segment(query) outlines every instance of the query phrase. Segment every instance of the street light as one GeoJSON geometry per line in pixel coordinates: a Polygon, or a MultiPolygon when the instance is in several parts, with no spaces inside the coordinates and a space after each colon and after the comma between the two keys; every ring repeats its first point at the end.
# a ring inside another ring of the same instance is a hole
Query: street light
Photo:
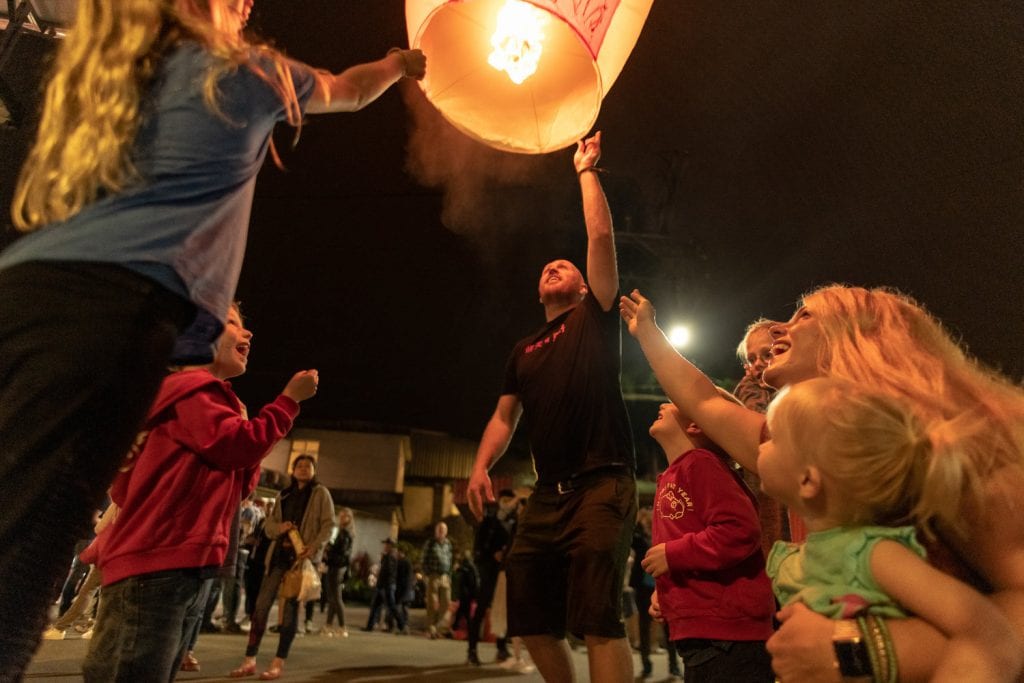
{"type": "Polygon", "coordinates": [[[691,339],[691,333],[689,328],[684,325],[675,325],[669,329],[669,338],[671,345],[677,349],[685,348],[689,343],[691,339]]]}

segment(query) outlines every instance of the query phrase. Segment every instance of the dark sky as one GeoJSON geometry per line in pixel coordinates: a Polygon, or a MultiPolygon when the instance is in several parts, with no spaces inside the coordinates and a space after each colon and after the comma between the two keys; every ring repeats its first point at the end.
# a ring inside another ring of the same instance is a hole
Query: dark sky
{"type": "MultiPolygon", "coordinates": [[[[1024,225],[1024,4],[1007,2],[700,2],[656,0],[633,55],[606,99],[596,126],[604,132],[605,185],[619,232],[623,289],[640,286],[657,304],[661,322],[685,318],[697,335],[690,356],[715,377],[738,377],[733,351],[745,324],[760,316],[787,317],[802,292],[833,281],[897,287],[921,300],[981,358],[1019,379],[1024,372],[1024,279],[1021,274],[1024,225]]],[[[268,164],[260,176],[246,261],[239,291],[255,339],[249,374],[235,384],[252,406],[271,397],[297,368],[318,367],[322,377],[320,395],[304,407],[305,420],[363,420],[478,437],[497,399],[505,357],[515,341],[544,322],[535,284],[542,263],[560,256],[580,261],[585,236],[570,149],[538,157],[506,154],[473,143],[444,123],[409,82],[361,112],[310,119],[293,151],[288,129],[276,137],[289,169],[284,173],[268,164]]],[[[294,57],[333,70],[379,57],[391,46],[406,44],[403,3],[398,0],[259,0],[251,24],[294,57]]],[[[630,379],[646,374],[633,340],[625,338],[624,369],[630,379]]]]}

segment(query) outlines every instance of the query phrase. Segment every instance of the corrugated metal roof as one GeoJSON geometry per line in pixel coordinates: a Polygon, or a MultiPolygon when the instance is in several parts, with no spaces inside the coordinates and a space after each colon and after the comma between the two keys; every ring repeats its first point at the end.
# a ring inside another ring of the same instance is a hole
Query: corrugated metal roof
{"type": "Polygon", "coordinates": [[[413,430],[410,435],[412,458],[406,465],[405,474],[406,478],[433,479],[464,479],[470,477],[477,450],[477,442],[465,439],[452,437],[446,434],[413,430]]]}

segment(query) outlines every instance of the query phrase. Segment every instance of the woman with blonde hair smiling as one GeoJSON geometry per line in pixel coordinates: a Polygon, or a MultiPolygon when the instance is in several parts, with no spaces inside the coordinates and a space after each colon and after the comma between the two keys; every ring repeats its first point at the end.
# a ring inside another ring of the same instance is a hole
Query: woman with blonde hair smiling
{"type": "MultiPolygon", "coordinates": [[[[1018,493],[1024,486],[1024,390],[970,358],[933,317],[912,299],[895,291],[832,285],[808,293],[789,322],[773,326],[773,358],[763,377],[768,385],[780,388],[818,377],[834,377],[905,399],[920,421],[946,420],[973,426],[956,430],[957,447],[967,453],[957,489],[959,497],[928,507],[936,512],[922,530],[931,564],[979,589],[1007,615],[1020,637],[1024,635],[1024,521],[1018,493]]],[[[708,379],[673,349],[656,325],[653,305],[637,291],[621,299],[620,310],[669,398],[701,424],[707,434],[745,467],[756,473],[758,448],[767,436],[764,416],[721,399],[708,379]]],[[[832,622],[796,604],[781,611],[782,627],[768,644],[776,672],[783,681],[833,681],[854,668],[845,655],[851,647],[868,647],[878,653],[869,634],[848,638],[849,622],[832,622]]],[[[903,619],[891,623],[893,672],[898,664],[901,680],[928,679],[937,661],[933,654],[944,647],[944,635],[920,619],[903,619]]]]}
{"type": "Polygon", "coordinates": [[[79,0],[76,19],[57,54],[46,91],[37,139],[21,172],[12,207],[14,225],[30,233],[0,254],[0,411],[0,496],[8,510],[0,522],[0,601],[8,610],[0,624],[0,679],[19,679],[44,629],[49,586],[57,579],[82,528],[131,444],[171,360],[181,365],[209,363],[239,277],[257,173],[269,148],[271,131],[280,120],[298,128],[305,114],[356,110],[370,103],[403,76],[423,77],[426,62],[420,51],[392,49],[383,59],[331,74],[288,59],[271,48],[250,42],[242,33],[254,0],[79,0]]]}

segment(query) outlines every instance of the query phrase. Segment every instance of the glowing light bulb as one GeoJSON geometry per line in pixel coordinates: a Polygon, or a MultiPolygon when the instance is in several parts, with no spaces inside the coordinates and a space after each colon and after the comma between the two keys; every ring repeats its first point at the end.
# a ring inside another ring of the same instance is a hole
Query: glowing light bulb
{"type": "Polygon", "coordinates": [[[680,349],[685,348],[689,343],[691,339],[691,333],[688,327],[681,325],[677,325],[672,327],[669,334],[669,341],[675,348],[680,349]]]}
{"type": "Polygon", "coordinates": [[[491,38],[491,44],[494,49],[488,58],[488,63],[496,69],[505,71],[510,79],[519,86],[536,71],[542,52],[542,45],[544,38],[543,28],[549,20],[548,15],[531,4],[520,0],[507,0],[498,13],[496,30],[491,38]]]}

